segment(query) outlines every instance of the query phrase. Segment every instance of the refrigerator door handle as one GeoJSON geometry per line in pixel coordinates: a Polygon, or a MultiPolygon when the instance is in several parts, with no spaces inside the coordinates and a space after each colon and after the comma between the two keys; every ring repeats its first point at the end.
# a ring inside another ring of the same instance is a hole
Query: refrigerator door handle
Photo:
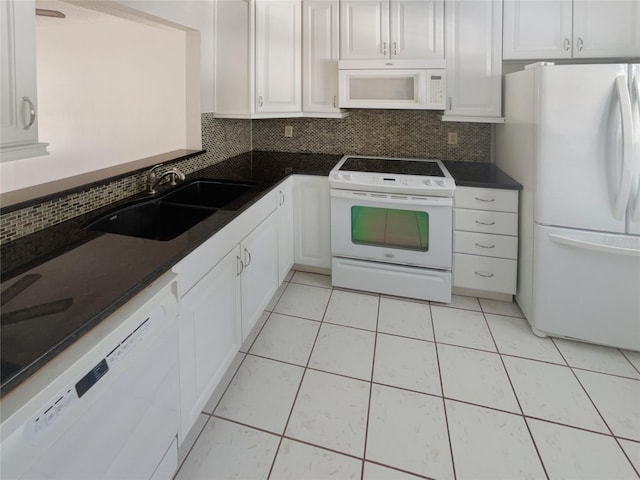
{"type": "Polygon", "coordinates": [[[637,76],[640,76],[640,68],[637,75],[633,77],[631,84],[631,94],[633,121],[635,131],[634,136],[634,151],[633,155],[635,165],[633,166],[635,179],[635,198],[632,197],[631,203],[631,207],[629,211],[632,222],[640,222],[640,81],[637,76]]]}
{"type": "Polygon", "coordinates": [[[621,110],[622,124],[623,158],[620,184],[616,198],[614,202],[614,209],[613,214],[616,219],[623,220],[624,218],[631,191],[633,168],[633,124],[631,102],[627,85],[627,77],[623,75],[616,76],[616,84],[617,96],[621,110]]]}
{"type": "Polygon", "coordinates": [[[590,242],[555,234],[549,234],[548,236],[553,242],[569,246],[585,249],[611,254],[624,255],[636,257],[640,257],[640,249],[634,248],[629,248],[590,242]]]}

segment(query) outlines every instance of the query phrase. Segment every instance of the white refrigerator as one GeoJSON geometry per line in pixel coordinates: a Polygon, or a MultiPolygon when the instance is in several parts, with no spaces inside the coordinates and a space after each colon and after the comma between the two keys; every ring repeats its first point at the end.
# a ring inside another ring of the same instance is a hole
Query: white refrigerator
{"type": "Polygon", "coordinates": [[[634,350],[640,349],[640,65],[615,64],[561,65],[538,63],[505,77],[505,123],[496,129],[496,164],[523,185],[520,202],[518,287],[516,299],[536,335],[564,337],[634,350]]]}

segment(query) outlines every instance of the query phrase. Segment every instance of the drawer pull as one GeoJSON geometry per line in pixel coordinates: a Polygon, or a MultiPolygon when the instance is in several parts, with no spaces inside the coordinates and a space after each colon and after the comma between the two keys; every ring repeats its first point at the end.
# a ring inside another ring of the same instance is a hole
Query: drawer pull
{"type": "Polygon", "coordinates": [[[488,222],[480,222],[482,221],[475,220],[475,223],[478,224],[487,226],[491,226],[495,225],[495,223],[494,221],[488,222]]]}
{"type": "Polygon", "coordinates": [[[485,278],[491,278],[495,275],[493,273],[485,274],[475,271],[474,270],[475,275],[485,278]]]}
{"type": "Polygon", "coordinates": [[[495,244],[487,245],[480,244],[476,242],[475,245],[480,248],[489,249],[491,249],[495,247],[495,244]]]}
{"type": "Polygon", "coordinates": [[[484,198],[479,197],[475,197],[475,200],[482,202],[490,203],[495,201],[495,198],[484,199],[484,198]]]}

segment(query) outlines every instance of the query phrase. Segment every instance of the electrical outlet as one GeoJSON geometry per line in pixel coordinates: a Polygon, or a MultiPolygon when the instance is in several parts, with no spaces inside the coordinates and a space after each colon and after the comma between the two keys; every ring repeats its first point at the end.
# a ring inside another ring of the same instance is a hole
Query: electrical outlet
{"type": "Polygon", "coordinates": [[[293,137],[293,126],[285,126],[284,136],[289,138],[293,137]]]}
{"type": "Polygon", "coordinates": [[[447,137],[447,141],[448,145],[457,145],[458,143],[458,134],[455,132],[449,132],[447,137]]]}

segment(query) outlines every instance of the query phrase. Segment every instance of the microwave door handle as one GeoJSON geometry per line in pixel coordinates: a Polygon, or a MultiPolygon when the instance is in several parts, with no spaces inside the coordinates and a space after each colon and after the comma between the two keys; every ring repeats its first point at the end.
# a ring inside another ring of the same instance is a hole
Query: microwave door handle
{"type": "Polygon", "coordinates": [[[614,209],[613,214],[615,219],[623,220],[628,203],[631,191],[633,171],[633,123],[631,103],[627,82],[627,78],[624,74],[616,77],[616,84],[617,96],[620,108],[622,120],[622,145],[623,149],[622,158],[622,169],[620,183],[614,203],[614,209]]]}

